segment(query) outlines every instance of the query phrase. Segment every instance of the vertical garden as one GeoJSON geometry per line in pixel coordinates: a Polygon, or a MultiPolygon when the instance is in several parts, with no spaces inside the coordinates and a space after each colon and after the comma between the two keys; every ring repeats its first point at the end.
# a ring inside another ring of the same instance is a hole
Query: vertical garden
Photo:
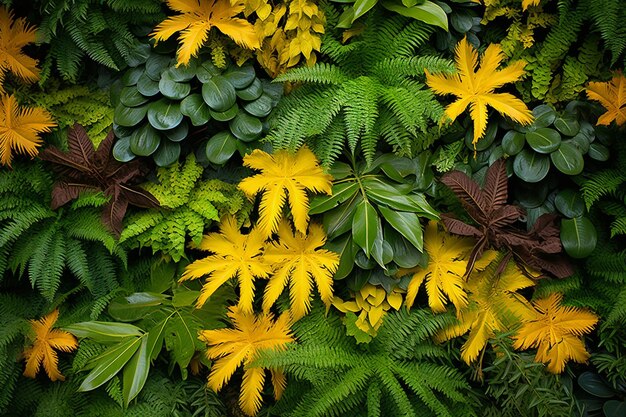
{"type": "Polygon", "coordinates": [[[0,415],[11,417],[219,417],[223,416],[610,417],[626,417],[626,75],[626,0],[0,0],[0,415]]]}

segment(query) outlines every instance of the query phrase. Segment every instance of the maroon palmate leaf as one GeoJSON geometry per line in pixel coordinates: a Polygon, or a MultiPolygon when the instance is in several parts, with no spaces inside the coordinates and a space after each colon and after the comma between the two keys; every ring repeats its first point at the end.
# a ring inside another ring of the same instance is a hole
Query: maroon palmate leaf
{"type": "Polygon", "coordinates": [[[527,231],[520,221],[525,212],[521,207],[508,204],[508,180],[504,160],[497,160],[488,170],[483,190],[471,177],[459,171],[450,172],[443,176],[440,180],[454,192],[471,218],[475,221],[476,225],[467,224],[450,214],[442,215],[442,221],[450,233],[476,238],[476,242],[470,254],[466,274],[471,273],[475,263],[489,247],[507,251],[506,263],[511,255],[521,264],[553,275],[559,278],[570,276],[574,271],[564,255],[557,224],[557,215],[545,214],[538,218],[532,230],[527,231]]]}
{"type": "Polygon", "coordinates": [[[68,137],[69,152],[64,152],[54,147],[49,147],[39,154],[42,159],[51,163],[60,176],[60,180],[56,182],[52,192],[52,208],[55,209],[79,197],[84,192],[101,192],[110,199],[103,209],[103,221],[117,236],[121,233],[123,220],[129,204],[137,207],[152,208],[160,206],[158,200],[148,192],[137,186],[147,172],[146,167],[138,161],[127,163],[120,163],[113,158],[111,152],[114,138],[113,131],[109,134],[96,150],[83,127],[77,124],[69,130],[68,137]]]}

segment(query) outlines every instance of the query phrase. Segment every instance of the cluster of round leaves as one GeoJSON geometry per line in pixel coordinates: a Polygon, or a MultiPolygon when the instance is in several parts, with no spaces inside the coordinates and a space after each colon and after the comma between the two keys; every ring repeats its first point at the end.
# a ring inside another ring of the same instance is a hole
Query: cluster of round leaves
{"type": "Polygon", "coordinates": [[[118,139],[113,150],[114,158],[125,163],[139,156],[152,156],[158,166],[167,166],[177,161],[181,153],[181,144],[196,127],[207,126],[211,135],[199,156],[206,156],[206,162],[221,165],[228,161],[238,149],[243,154],[250,144],[260,138],[267,129],[265,119],[276,105],[282,93],[282,86],[259,79],[251,65],[237,66],[231,63],[223,69],[216,67],[210,60],[194,59],[187,65],[176,66],[176,60],[169,55],[162,54],[149,49],[142,59],[137,59],[116,83],[112,91],[112,101],[115,106],[114,121],[114,131],[118,139]]]}

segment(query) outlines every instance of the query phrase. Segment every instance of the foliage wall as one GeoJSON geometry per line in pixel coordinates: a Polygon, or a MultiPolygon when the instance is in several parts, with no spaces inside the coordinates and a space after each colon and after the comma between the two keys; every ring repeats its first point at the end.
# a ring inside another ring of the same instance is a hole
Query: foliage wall
{"type": "Polygon", "coordinates": [[[626,3],[616,0],[0,0],[0,414],[7,416],[378,416],[626,417],[626,76],[626,3]]]}

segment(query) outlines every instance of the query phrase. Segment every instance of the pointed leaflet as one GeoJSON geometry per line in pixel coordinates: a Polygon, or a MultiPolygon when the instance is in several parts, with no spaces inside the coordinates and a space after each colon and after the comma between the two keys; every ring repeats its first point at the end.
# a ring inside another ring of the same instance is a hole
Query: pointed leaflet
{"type": "Polygon", "coordinates": [[[579,363],[584,363],[590,355],[586,352],[581,336],[590,332],[598,321],[598,317],[592,313],[579,308],[561,305],[562,294],[554,293],[546,298],[533,301],[534,313],[525,321],[515,337],[514,348],[519,349],[537,348],[536,362],[548,363],[547,369],[553,373],[560,373],[564,370],[565,364],[569,359],[579,363]]]}
{"type": "Polygon", "coordinates": [[[250,154],[245,156],[243,160],[245,166],[261,171],[262,173],[243,179],[238,186],[249,198],[253,198],[256,194],[263,192],[259,210],[260,214],[258,226],[264,237],[270,237],[272,233],[277,231],[287,193],[290,208],[296,230],[302,233],[306,233],[309,217],[308,213],[309,203],[306,190],[332,195],[332,177],[324,173],[315,155],[306,147],[302,147],[295,154],[282,150],[271,155],[259,150],[255,150],[250,154]]]}
{"type": "Polygon", "coordinates": [[[14,151],[18,153],[26,154],[33,158],[38,153],[38,149],[41,145],[42,141],[38,134],[45,132],[50,132],[52,128],[56,126],[49,113],[43,109],[37,108],[19,107],[16,98],[12,95],[3,95],[0,96],[0,164],[11,166],[14,151]]]}
{"type": "Polygon", "coordinates": [[[291,226],[284,220],[279,227],[278,242],[273,242],[266,250],[264,258],[269,264],[273,265],[274,273],[265,289],[263,308],[266,313],[276,301],[289,282],[290,290],[291,312],[294,321],[298,320],[309,312],[311,307],[311,294],[313,290],[313,281],[317,285],[322,301],[327,305],[332,302],[333,294],[332,287],[333,275],[339,265],[339,256],[335,253],[320,248],[326,243],[326,237],[322,227],[316,224],[312,224],[307,235],[292,232],[291,226]]]}
{"type": "Polygon", "coordinates": [[[26,364],[24,375],[34,379],[42,363],[46,373],[52,381],[63,380],[65,379],[58,369],[58,358],[55,349],[64,352],[69,352],[75,350],[78,346],[76,338],[68,332],[52,328],[58,318],[59,314],[59,310],[55,310],[39,320],[31,320],[30,322],[35,337],[32,344],[24,350],[23,355],[26,360],[26,364]]]}
{"type": "Polygon", "coordinates": [[[199,50],[207,40],[212,26],[228,36],[241,46],[248,49],[256,49],[260,47],[259,37],[253,25],[244,19],[234,17],[244,10],[243,3],[239,1],[221,0],[195,0],[191,2],[185,2],[178,0],[167,0],[167,4],[171,9],[181,12],[182,14],[169,17],[157,26],[151,36],[157,41],[168,40],[175,32],[180,32],[180,46],[177,54],[178,66],[188,64],[192,56],[196,56],[199,50]]]}
{"type": "Polygon", "coordinates": [[[515,63],[504,69],[497,70],[503,58],[502,48],[496,44],[490,44],[485,51],[480,68],[476,70],[478,63],[478,53],[465,37],[455,47],[457,74],[449,75],[431,75],[426,69],[427,84],[435,93],[440,95],[451,94],[457,96],[457,100],[446,108],[446,115],[448,119],[455,120],[469,105],[471,118],[474,122],[474,145],[483,136],[487,125],[487,106],[491,106],[502,114],[521,124],[530,124],[533,119],[531,112],[522,101],[509,94],[498,94],[493,91],[507,83],[517,81],[524,73],[524,62],[515,63]]]}
{"type": "Polygon", "coordinates": [[[252,313],[254,294],[254,281],[256,277],[267,278],[271,272],[271,267],[262,256],[265,244],[264,239],[258,229],[252,229],[248,235],[241,234],[237,226],[237,221],[232,217],[225,217],[220,224],[220,233],[212,233],[205,235],[198,248],[202,250],[213,252],[214,254],[203,259],[197,260],[186,267],[180,281],[195,279],[206,276],[200,297],[197,302],[197,306],[201,307],[218,288],[232,278],[237,277],[240,287],[239,307],[243,313],[252,313]]]}
{"type": "Polygon", "coordinates": [[[486,202],[491,211],[493,211],[505,205],[508,199],[508,177],[506,171],[505,161],[503,159],[499,159],[488,169],[485,182],[484,193],[486,202]]]}
{"type": "Polygon", "coordinates": [[[275,321],[271,313],[265,313],[256,316],[251,313],[246,314],[233,306],[228,314],[233,324],[234,329],[205,330],[200,332],[199,338],[210,346],[207,351],[208,358],[213,360],[208,382],[209,387],[217,392],[228,382],[233,374],[240,365],[244,365],[244,372],[242,386],[239,401],[242,408],[248,415],[254,415],[261,406],[260,393],[263,386],[264,376],[263,368],[255,367],[251,365],[257,357],[259,353],[265,350],[285,350],[288,343],[295,341],[289,328],[289,314],[283,314],[275,321]]]}
{"type": "Polygon", "coordinates": [[[111,150],[114,138],[113,131],[108,135],[96,151],[84,128],[76,123],[69,131],[68,136],[69,152],[64,152],[54,147],[50,147],[41,152],[40,158],[53,164],[54,169],[61,175],[62,179],[55,184],[52,194],[52,206],[56,208],[74,199],[78,198],[83,191],[100,191],[110,198],[109,202],[103,209],[103,221],[118,237],[122,228],[122,222],[129,204],[145,208],[153,208],[159,206],[158,200],[148,192],[134,185],[142,179],[147,170],[138,160],[123,165],[112,157],[111,150]]]}
{"type": "Polygon", "coordinates": [[[611,81],[605,82],[590,82],[586,90],[587,95],[590,100],[594,100],[600,102],[607,111],[598,118],[597,125],[610,125],[613,120],[619,126],[626,124],[626,78],[621,71],[615,72],[611,81]]]}
{"type": "Polygon", "coordinates": [[[24,18],[14,19],[13,13],[8,10],[4,7],[0,7],[0,93],[4,93],[3,82],[7,72],[10,71],[26,82],[33,82],[39,80],[39,73],[36,60],[24,54],[21,50],[25,45],[36,42],[36,28],[29,26],[24,18]]]}

